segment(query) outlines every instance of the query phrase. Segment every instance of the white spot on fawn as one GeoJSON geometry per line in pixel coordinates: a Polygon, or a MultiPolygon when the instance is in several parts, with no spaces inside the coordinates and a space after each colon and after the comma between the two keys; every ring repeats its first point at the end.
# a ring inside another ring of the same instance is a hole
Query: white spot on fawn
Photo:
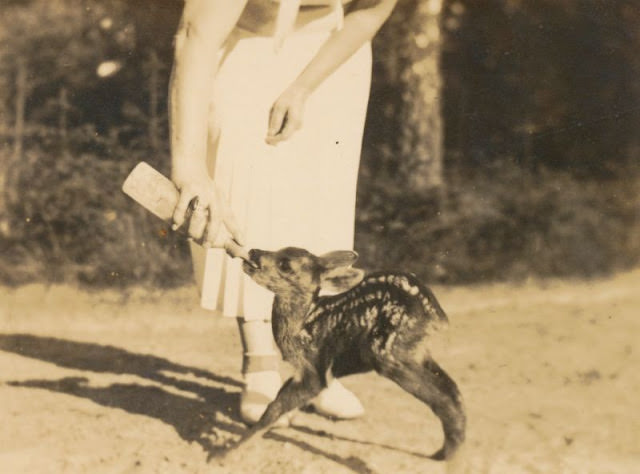
{"type": "Polygon", "coordinates": [[[397,333],[396,332],[392,332],[389,336],[386,342],[385,346],[385,350],[386,352],[390,352],[392,348],[393,344],[394,341],[397,335],[397,333]]]}

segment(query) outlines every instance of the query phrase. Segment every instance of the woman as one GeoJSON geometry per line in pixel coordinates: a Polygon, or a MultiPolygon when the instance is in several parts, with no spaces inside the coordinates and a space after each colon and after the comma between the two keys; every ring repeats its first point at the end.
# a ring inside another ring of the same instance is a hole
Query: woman
{"type": "MultiPolygon", "coordinates": [[[[185,223],[185,215],[190,213],[189,234],[204,245],[191,244],[195,274],[201,290],[202,306],[238,318],[244,352],[243,373],[245,386],[241,399],[241,417],[248,423],[256,422],[281,385],[269,321],[272,296],[243,275],[239,261],[227,257],[221,247],[229,236],[249,248],[276,249],[285,246],[300,246],[316,253],[353,247],[356,180],[371,74],[370,41],[391,12],[397,0],[263,0],[186,0],[182,19],[176,39],[175,59],[170,90],[171,106],[172,178],[181,193],[174,215],[174,229],[185,223]]],[[[358,399],[335,380],[313,403],[318,412],[340,418],[360,416],[364,411],[358,399]]]]}

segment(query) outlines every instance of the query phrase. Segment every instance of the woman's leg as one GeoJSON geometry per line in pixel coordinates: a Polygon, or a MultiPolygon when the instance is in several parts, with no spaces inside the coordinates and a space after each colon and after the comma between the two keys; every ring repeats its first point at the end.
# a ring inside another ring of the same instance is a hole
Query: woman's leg
{"type": "Polygon", "coordinates": [[[236,316],[243,312],[244,308],[237,307],[229,302],[237,302],[238,296],[234,298],[230,295],[226,300],[220,296],[231,291],[235,292],[243,290],[230,288],[231,284],[224,285],[225,281],[233,270],[222,250],[207,250],[192,242],[190,246],[195,278],[200,294],[201,306],[206,309],[236,317],[242,349],[242,373],[244,385],[240,402],[240,415],[243,421],[249,424],[255,423],[261,416],[269,402],[274,399],[281,385],[281,379],[279,371],[279,357],[274,345],[270,320],[264,316],[256,316],[270,314],[270,302],[260,293],[253,294],[253,300],[256,304],[249,308],[249,314],[254,316],[236,316]]]}
{"type": "Polygon", "coordinates": [[[263,319],[253,319],[237,318],[243,350],[243,357],[242,370],[244,386],[241,396],[240,407],[240,416],[245,423],[252,424],[256,423],[263,413],[267,406],[276,396],[281,385],[281,377],[278,370],[279,364],[279,356],[274,347],[270,321],[263,319]]]}

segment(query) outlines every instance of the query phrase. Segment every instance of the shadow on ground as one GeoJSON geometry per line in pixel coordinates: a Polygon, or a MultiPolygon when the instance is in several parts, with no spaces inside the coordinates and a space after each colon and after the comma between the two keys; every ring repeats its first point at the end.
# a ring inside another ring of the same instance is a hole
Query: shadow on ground
{"type": "Polygon", "coordinates": [[[432,460],[432,456],[416,451],[404,449],[399,447],[381,443],[357,439],[338,435],[322,430],[313,429],[307,426],[293,424],[289,427],[299,432],[318,437],[328,438],[327,439],[347,442],[364,446],[369,446],[402,453],[410,455],[419,458],[432,460]]]}
{"type": "MultiPolygon", "coordinates": [[[[222,376],[197,368],[181,365],[153,355],[133,353],[116,347],[26,334],[0,334],[0,350],[43,361],[62,367],[90,372],[123,375],[134,375],[193,395],[181,395],[157,386],[115,383],[105,386],[92,386],[87,377],[77,376],[58,379],[38,379],[11,381],[6,384],[15,387],[36,388],[84,398],[106,407],[122,409],[129,413],[152,417],[172,426],[184,441],[198,443],[205,452],[210,460],[233,448],[233,442],[246,432],[246,427],[240,420],[238,412],[240,382],[232,378],[222,376]],[[212,386],[174,377],[166,373],[191,375],[222,386],[212,386]]],[[[353,456],[343,457],[316,447],[304,441],[271,431],[265,437],[282,442],[287,442],[313,454],[322,456],[359,473],[373,473],[362,460],[353,456]]],[[[308,428],[292,426],[298,432],[313,436],[340,439],[323,431],[318,431],[308,428]]]]}
{"type": "Polygon", "coordinates": [[[122,409],[130,413],[153,417],[173,427],[181,438],[188,442],[197,442],[211,457],[224,450],[228,437],[217,439],[220,432],[238,436],[245,430],[237,412],[240,382],[228,377],[223,377],[201,369],[177,364],[166,359],[151,355],[133,353],[111,346],[23,334],[0,335],[0,350],[44,361],[66,368],[99,373],[135,375],[181,391],[186,395],[171,392],[161,387],[131,383],[127,384],[115,383],[102,387],[91,386],[87,377],[67,377],[56,380],[26,380],[8,382],[11,386],[43,389],[89,399],[100,405],[122,409]],[[178,378],[168,374],[191,375],[222,386],[212,386],[178,378]]]}

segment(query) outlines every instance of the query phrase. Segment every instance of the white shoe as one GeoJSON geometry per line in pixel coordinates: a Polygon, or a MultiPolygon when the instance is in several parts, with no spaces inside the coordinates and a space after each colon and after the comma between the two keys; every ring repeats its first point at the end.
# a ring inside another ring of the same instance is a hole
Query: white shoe
{"type": "Polygon", "coordinates": [[[322,391],[318,396],[314,398],[310,404],[318,414],[332,418],[343,419],[351,419],[363,416],[365,411],[363,406],[357,397],[343,386],[337,379],[332,379],[329,383],[327,388],[322,391]]]}
{"type": "Polygon", "coordinates": [[[260,418],[266,409],[269,403],[274,400],[282,384],[281,378],[279,372],[274,370],[267,370],[269,371],[250,372],[243,375],[244,379],[244,387],[241,395],[240,404],[240,417],[246,424],[251,425],[255,424],[260,418]]]}

